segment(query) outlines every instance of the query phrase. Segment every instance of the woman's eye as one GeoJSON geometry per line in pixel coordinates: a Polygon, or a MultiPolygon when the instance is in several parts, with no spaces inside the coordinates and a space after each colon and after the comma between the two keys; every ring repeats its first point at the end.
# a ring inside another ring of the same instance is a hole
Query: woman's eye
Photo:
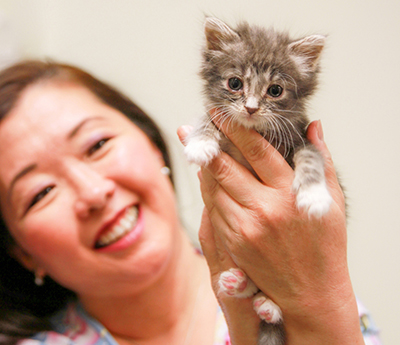
{"type": "Polygon", "coordinates": [[[102,148],[109,139],[110,138],[105,138],[97,142],[96,143],[96,144],[89,148],[88,153],[90,155],[94,153],[98,150],[102,148]]]}
{"type": "Polygon", "coordinates": [[[235,77],[228,79],[228,85],[230,89],[234,91],[238,91],[242,89],[243,87],[243,83],[239,78],[235,77]]]}
{"type": "Polygon", "coordinates": [[[50,187],[47,187],[37,194],[34,197],[29,205],[28,209],[30,209],[32,207],[41,200],[55,187],[51,186],[48,186],[50,187]]]}
{"type": "Polygon", "coordinates": [[[282,95],[283,91],[283,88],[279,85],[275,84],[275,85],[270,86],[267,91],[268,95],[274,98],[276,98],[282,95]]]}

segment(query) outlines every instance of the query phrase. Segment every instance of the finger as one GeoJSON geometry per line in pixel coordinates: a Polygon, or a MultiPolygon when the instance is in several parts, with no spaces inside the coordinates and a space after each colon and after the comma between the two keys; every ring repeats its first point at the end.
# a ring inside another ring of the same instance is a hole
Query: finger
{"type": "Polygon", "coordinates": [[[178,137],[181,142],[181,143],[185,145],[185,140],[186,138],[193,129],[193,127],[188,125],[185,125],[178,128],[177,133],[178,137]]]}
{"type": "Polygon", "coordinates": [[[325,164],[326,172],[330,178],[336,178],[335,170],[332,158],[330,153],[324,141],[323,131],[322,126],[320,121],[314,121],[310,123],[310,124],[307,130],[307,137],[310,141],[321,153],[325,159],[325,164]]]}
{"type": "MultiPolygon", "coordinates": [[[[208,212],[205,207],[203,210],[199,232],[199,240],[204,256],[205,256],[210,267],[210,269],[215,267],[219,262],[219,253],[216,245],[213,226],[210,219],[208,212]]],[[[210,273],[213,273],[212,269],[210,273]]]]}
{"type": "MultiPolygon", "coordinates": [[[[202,189],[202,196],[211,199],[219,195],[218,203],[221,205],[225,205],[232,199],[239,205],[250,209],[254,204],[257,192],[261,189],[265,189],[270,188],[264,185],[250,173],[250,171],[240,164],[227,154],[223,152],[210,163],[210,164],[202,169],[202,173],[206,178],[200,180],[202,189]],[[230,195],[228,199],[226,195],[230,195]],[[225,197],[226,200],[221,199],[225,197]]],[[[214,199],[209,202],[213,203],[214,199]]]]}
{"type": "Polygon", "coordinates": [[[208,212],[206,208],[203,211],[203,212],[199,234],[199,239],[202,249],[204,256],[205,256],[210,269],[211,274],[217,274],[228,269],[236,266],[235,264],[227,252],[219,236],[216,234],[208,212]]]}
{"type": "MultiPolygon", "coordinates": [[[[261,228],[252,226],[260,221],[259,213],[254,210],[268,208],[268,197],[266,193],[263,193],[263,198],[261,202],[258,195],[259,189],[253,193],[249,192],[254,198],[254,202],[258,205],[252,205],[248,208],[240,204],[230,196],[212,176],[207,170],[203,169],[203,174],[201,175],[200,186],[204,202],[214,229],[214,236],[218,236],[227,252],[230,256],[240,245],[251,238],[256,238],[259,234],[261,228]]],[[[267,217],[267,211],[262,218],[267,217]]],[[[231,258],[236,262],[235,257],[231,258]]]]}
{"type": "Polygon", "coordinates": [[[323,131],[321,121],[312,121],[307,130],[307,137],[312,144],[320,151],[323,156],[325,160],[325,174],[327,181],[328,185],[332,188],[337,191],[341,198],[343,197],[342,189],[339,183],[335,167],[333,161],[332,157],[324,140],[323,131]]]}
{"type": "Polygon", "coordinates": [[[228,228],[232,231],[236,232],[236,223],[235,217],[241,210],[241,205],[234,199],[231,196],[214,178],[205,168],[200,176],[200,185],[203,201],[207,209],[209,215],[212,220],[216,232],[220,232],[224,229],[228,228]]]}
{"type": "Polygon", "coordinates": [[[254,130],[249,130],[230,121],[224,121],[223,114],[214,109],[209,112],[214,122],[218,127],[232,142],[241,152],[245,158],[250,164],[261,180],[268,185],[273,186],[277,184],[279,187],[279,182],[288,178],[292,178],[293,171],[282,156],[267,140],[254,130]]]}

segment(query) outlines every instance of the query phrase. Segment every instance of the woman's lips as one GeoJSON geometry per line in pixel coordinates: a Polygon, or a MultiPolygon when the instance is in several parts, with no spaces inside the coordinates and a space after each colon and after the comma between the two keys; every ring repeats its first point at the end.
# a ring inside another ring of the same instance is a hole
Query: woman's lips
{"type": "Polygon", "coordinates": [[[134,229],[138,221],[139,215],[139,210],[137,205],[127,208],[122,216],[119,220],[118,223],[113,226],[107,231],[101,234],[99,238],[95,244],[95,248],[103,248],[111,245],[119,240],[125,236],[134,229]]]}

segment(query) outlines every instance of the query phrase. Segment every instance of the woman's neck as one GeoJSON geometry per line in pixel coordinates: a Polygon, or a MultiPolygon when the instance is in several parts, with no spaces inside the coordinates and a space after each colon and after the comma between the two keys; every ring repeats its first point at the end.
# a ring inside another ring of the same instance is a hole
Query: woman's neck
{"type": "Polygon", "coordinates": [[[212,303],[213,297],[209,280],[209,275],[204,258],[197,253],[190,243],[186,235],[182,232],[178,249],[174,254],[157,280],[145,289],[129,296],[97,299],[81,298],[82,303],[88,312],[104,325],[120,343],[138,343],[142,341],[149,344],[154,343],[163,343],[160,339],[164,339],[164,343],[176,343],[173,339],[186,337],[190,325],[193,321],[193,316],[197,311],[199,298],[203,304],[205,296],[216,311],[216,302],[212,303]]]}

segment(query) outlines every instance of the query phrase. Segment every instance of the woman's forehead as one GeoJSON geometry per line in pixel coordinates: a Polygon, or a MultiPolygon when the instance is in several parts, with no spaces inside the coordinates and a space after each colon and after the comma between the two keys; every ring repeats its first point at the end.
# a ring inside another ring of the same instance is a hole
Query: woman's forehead
{"type": "Polygon", "coordinates": [[[74,121],[76,117],[84,115],[104,105],[90,90],[80,85],[68,82],[56,82],[49,81],[38,83],[27,87],[22,93],[14,107],[7,116],[17,114],[25,118],[25,122],[28,118],[31,123],[37,123],[45,121],[46,124],[51,125],[51,123],[62,121],[74,121]],[[67,118],[61,115],[69,115],[67,118]]]}
{"type": "Polygon", "coordinates": [[[77,124],[86,118],[101,115],[112,120],[124,118],[125,122],[127,120],[124,115],[100,101],[92,92],[83,86],[67,82],[46,82],[33,85],[24,90],[16,104],[6,117],[0,123],[0,130],[4,135],[9,136],[13,133],[20,133],[32,134],[36,136],[40,136],[44,134],[51,135],[58,135],[67,132],[77,124]]]}

